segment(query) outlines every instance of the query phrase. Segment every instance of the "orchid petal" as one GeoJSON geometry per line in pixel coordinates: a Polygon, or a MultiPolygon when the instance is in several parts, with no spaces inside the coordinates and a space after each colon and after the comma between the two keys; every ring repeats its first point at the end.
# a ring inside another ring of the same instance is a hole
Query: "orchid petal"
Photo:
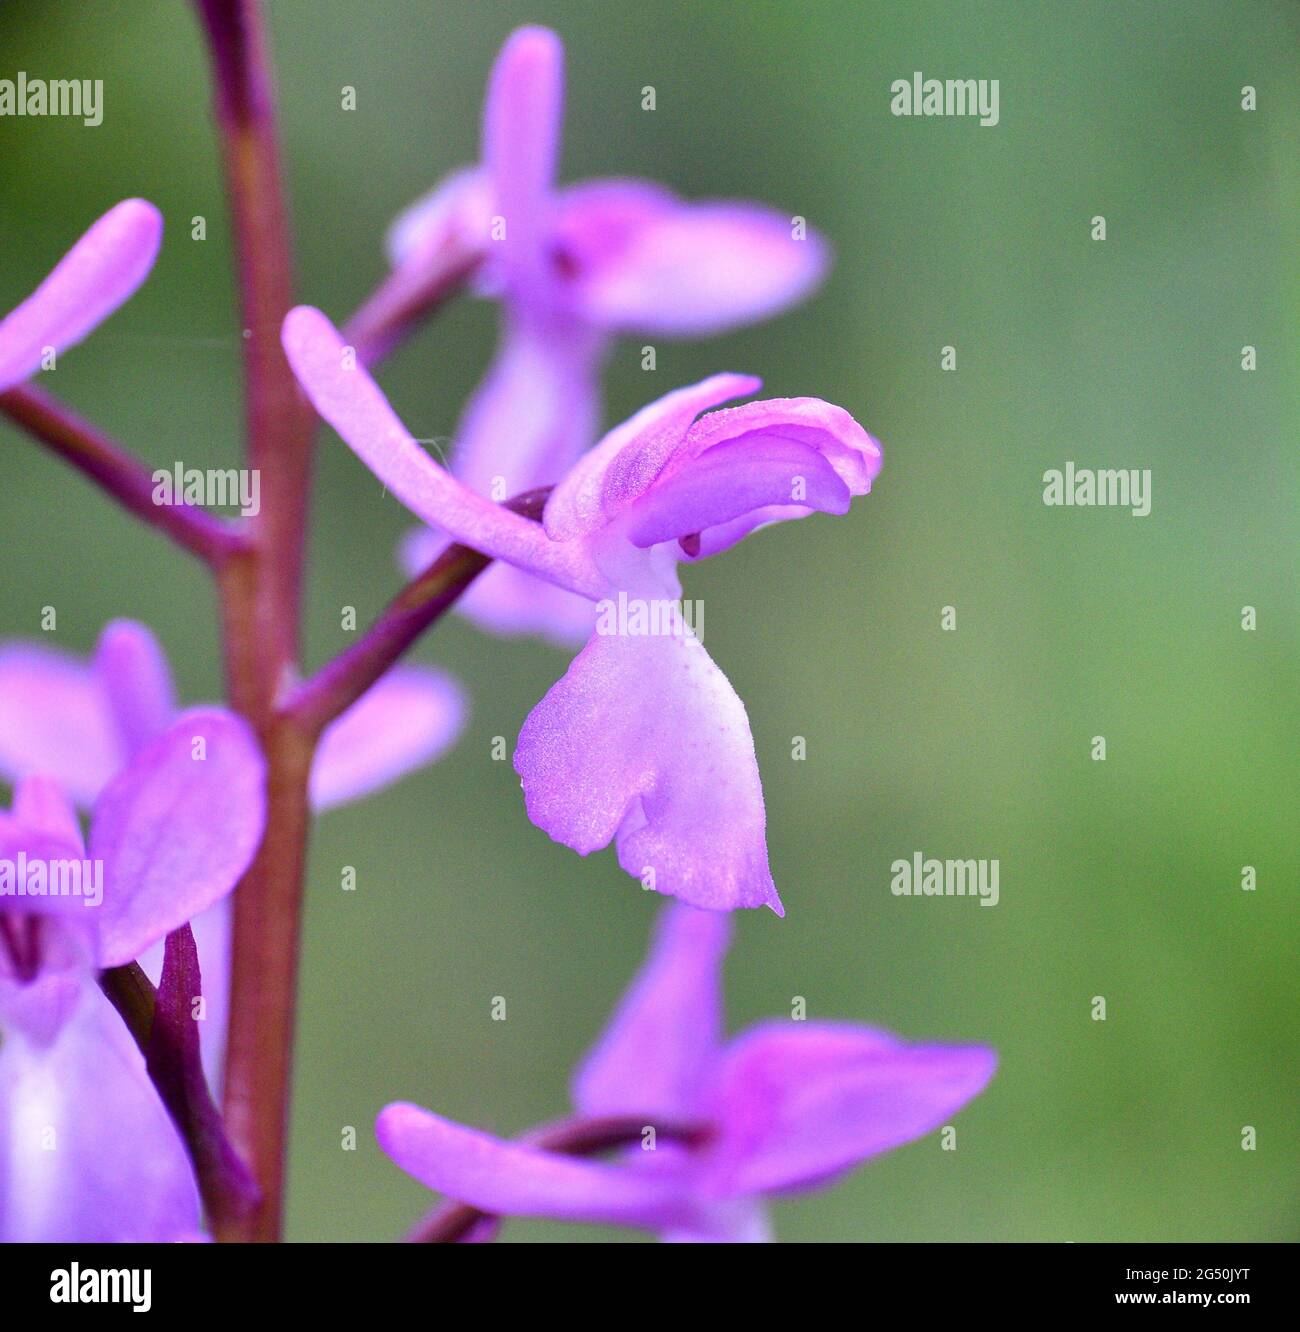
{"type": "Polygon", "coordinates": [[[101,911],[101,966],[121,965],[132,960],[169,931],[190,920],[232,890],[260,844],[265,817],[265,764],[251,729],[241,719],[214,708],[185,713],[166,733],[140,751],[107,787],[94,807],[89,854],[104,863],[105,898],[101,911]]]}
{"type": "Polygon", "coordinates": [[[720,1135],[701,1158],[700,1190],[709,1197],[728,1198],[795,1189],[818,1183],[867,1159],[923,1136],[944,1123],[987,1085],[997,1063],[994,1051],[978,1046],[910,1045],[882,1031],[838,1023],[770,1023],[758,1026],[731,1044],[720,1061],[710,1096],[711,1120],[720,1126],[720,1135]]]}
{"type": "Polygon", "coordinates": [[[473,252],[487,247],[493,201],[490,182],[485,172],[478,168],[464,168],[449,175],[423,196],[398,214],[389,228],[386,238],[386,250],[392,267],[414,270],[449,249],[473,252]]]}
{"type": "Polygon", "coordinates": [[[125,302],[137,289],[152,268],[162,240],[162,216],[153,205],[141,199],[127,199],[99,218],[62,258],[33,294],[0,322],[0,392],[10,388],[37,372],[48,347],[60,353],[74,346],[125,302]]]}
{"type": "Polygon", "coordinates": [[[505,1141],[454,1123],[411,1104],[399,1103],[387,1106],[378,1117],[375,1130],[381,1148],[402,1169],[430,1188],[489,1213],[559,1218],[564,1220],[656,1228],[688,1223],[692,1213],[684,1195],[679,1174],[592,1163],[505,1141]]]}
{"type": "MultiPolygon", "coordinates": [[[[579,326],[554,327],[531,320],[510,320],[494,365],[469,404],[456,439],[453,474],[478,493],[499,498],[522,493],[563,478],[594,440],[599,409],[598,362],[602,347],[590,332],[579,326]]],[[[537,633],[564,646],[577,647],[587,640],[595,620],[591,601],[498,563],[479,577],[457,603],[456,612],[497,634],[537,633]]]]}
{"type": "Polygon", "coordinates": [[[11,643],[0,646],[0,777],[12,784],[28,774],[43,773],[55,779],[79,805],[88,806],[125,758],[107,703],[97,678],[85,664],[70,655],[45,646],[11,643]]]}
{"type": "Polygon", "coordinates": [[[585,181],[563,187],[557,194],[554,213],[554,239],[568,280],[581,293],[586,283],[617,269],[636,239],[648,226],[687,206],[669,189],[653,181],[636,178],[611,178],[585,181]]]}
{"type": "Polygon", "coordinates": [[[816,450],[800,442],[758,435],[717,446],[652,488],[630,508],[626,535],[640,548],[703,533],[755,511],[790,502],[797,493],[806,509],[842,515],[851,505],[851,493],[827,460],[816,450]]]}
{"type": "Polygon", "coordinates": [[[676,336],[704,336],[768,317],[803,299],[820,282],[828,265],[828,247],[814,231],[798,238],[792,220],[772,209],[740,202],[688,202],[638,181],[597,181],[571,187],[562,193],[557,230],[560,244],[576,274],[574,303],[591,323],[610,332],[638,332],[676,336]]]}
{"type": "Polygon", "coordinates": [[[769,1243],[774,1239],[768,1207],[762,1201],[750,1198],[737,1198],[710,1204],[699,1204],[700,1220],[689,1227],[679,1227],[665,1231],[660,1238],[667,1243],[769,1243]]]}
{"type": "MultiPolygon", "coordinates": [[[[37,1050],[47,1049],[57,1038],[79,1005],[92,960],[91,952],[85,952],[77,964],[51,969],[42,958],[42,972],[30,983],[16,983],[8,974],[4,962],[0,957],[0,1083],[4,1082],[4,1043],[21,1039],[37,1050]]],[[[0,1155],[3,1155],[3,1133],[0,1131],[0,1155]]],[[[0,1197],[0,1214],[3,1214],[3,1201],[0,1197]]],[[[4,1169],[0,1164],[0,1180],[4,1169]]]]}
{"type": "Polygon", "coordinates": [[[562,43],[554,33],[541,27],[523,27],[510,35],[496,59],[489,80],[483,127],[483,159],[494,189],[495,201],[505,227],[503,252],[511,271],[521,276],[536,271],[545,258],[542,246],[548,227],[549,195],[557,170],[563,102],[564,61],[562,43]]]}
{"type": "Polygon", "coordinates": [[[601,581],[559,543],[551,541],[539,525],[509,511],[459,484],[425,453],[404,429],[373,378],[355,360],[340,334],[323,314],[309,307],[298,307],[286,316],[283,332],[284,350],[301,385],[321,415],[386,486],[420,519],[447,532],[457,541],[586,595],[600,596],[601,581]]]}
{"type": "Polygon", "coordinates": [[[412,666],[395,668],[385,676],[324,731],[312,766],[310,791],[313,806],[318,812],[361,798],[438,759],[456,740],[465,724],[467,705],[463,691],[451,677],[432,669],[412,666]]]}
{"type": "Polygon", "coordinates": [[[622,1000],[603,1036],[574,1077],[574,1105],[584,1114],[594,1116],[644,1115],[653,1121],[673,1120],[686,1125],[699,1113],[708,1068],[720,1045],[722,1024],[721,967],[732,931],[729,916],[671,903],[663,910],[649,957],[622,1000]]]}
{"type": "MultiPolygon", "coordinates": [[[[85,976],[91,971],[98,948],[98,916],[92,879],[90,895],[46,892],[44,896],[0,895],[0,1047],[6,1033],[20,1032],[28,1041],[44,1049],[58,1036],[77,1004],[85,976]]],[[[0,811],[0,861],[16,868],[21,856],[29,868],[36,861],[44,863],[48,887],[53,866],[84,860],[84,847],[76,812],[58,784],[42,776],[22,780],[15,790],[12,812],[0,811]]],[[[88,883],[83,863],[74,882],[81,889],[88,883]]]]}
{"type": "Polygon", "coordinates": [[[79,855],[83,847],[83,837],[75,808],[60,784],[53,779],[42,775],[23,778],[15,788],[12,810],[14,821],[44,835],[64,841],[79,855]]]}
{"type": "Polygon", "coordinates": [[[132,754],[164,731],[177,711],[174,687],[167,659],[157,639],[145,625],[120,619],[106,626],[99,639],[94,660],[94,673],[109,704],[116,725],[122,751],[126,756],[132,754]]]}
{"type": "Polygon", "coordinates": [[[68,809],[57,807],[57,792],[45,779],[30,779],[18,789],[14,813],[0,816],[0,860],[11,879],[0,898],[0,1018],[23,1027],[43,1027],[39,1014],[32,1014],[24,993],[49,977],[77,978],[90,972],[98,949],[103,876],[86,864],[78,827],[66,827],[68,809]]]}
{"type": "Polygon", "coordinates": [[[705,414],[690,427],[684,442],[667,463],[655,484],[630,507],[624,531],[640,547],[693,535],[695,544],[686,558],[701,559],[729,548],[755,529],[775,522],[804,517],[813,512],[844,513],[855,495],[868,493],[881,465],[881,448],[846,411],[814,398],[764,400],[705,414]]]}
{"type": "Polygon", "coordinates": [[[530,819],[553,838],[584,855],[607,845],[617,833],[620,864],[628,873],[689,904],[715,910],[767,905],[783,914],[767,863],[761,785],[745,708],[727,680],[688,629],[678,635],[595,635],[525,721],[515,753],[515,768],[522,780],[530,819]]]}
{"type": "Polygon", "coordinates": [[[509,320],[495,362],[470,401],[456,435],[452,468],[456,478],[480,494],[499,500],[561,481],[594,441],[599,413],[598,365],[603,345],[584,328],[549,321],[509,320]]]}
{"type": "Polygon", "coordinates": [[[685,445],[688,431],[698,414],[723,402],[756,392],[762,383],[754,377],[720,373],[691,386],[672,391],[647,406],[612,431],[574,466],[549,497],[543,519],[548,533],[558,541],[566,541],[602,528],[651,486],[672,457],[685,445]]]}
{"type": "Polygon", "coordinates": [[[348,328],[368,365],[385,357],[412,328],[419,316],[439,304],[462,280],[474,279],[473,285],[481,289],[491,275],[484,260],[490,246],[492,203],[490,184],[481,169],[459,170],[401,213],[392,226],[386,242],[393,270],[354,316],[348,328]]]}
{"type": "Polygon", "coordinates": [[[818,398],[772,398],[708,413],[694,424],[682,449],[672,459],[669,471],[679,470],[721,445],[766,437],[801,443],[822,453],[854,497],[868,493],[883,461],[879,443],[844,409],[818,398]]]}
{"type": "Polygon", "coordinates": [[[73,1014],[50,1046],[33,1045],[11,1031],[0,1051],[0,1242],[171,1242],[192,1237],[200,1228],[198,1193],[182,1142],[147,1075],[144,1061],[120,1016],[92,983],[84,982],[73,1014]]]}
{"type": "Polygon", "coordinates": [[[759,506],[729,521],[716,524],[699,534],[698,545],[691,554],[682,553],[687,562],[696,562],[727,550],[758,529],[780,522],[804,518],[817,511],[802,505],[774,504],[759,506]]]}

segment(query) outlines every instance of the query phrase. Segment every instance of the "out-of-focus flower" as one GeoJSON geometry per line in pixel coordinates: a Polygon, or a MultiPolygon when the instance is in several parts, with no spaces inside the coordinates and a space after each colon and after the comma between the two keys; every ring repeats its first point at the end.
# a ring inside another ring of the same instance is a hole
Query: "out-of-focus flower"
{"type": "MultiPolygon", "coordinates": [[[[144,624],[116,620],[105,627],[91,662],[42,644],[0,640],[0,778],[10,782],[36,771],[56,778],[80,806],[85,806],[140,745],[169,725],[177,711],[171,670],[158,640],[144,624]]],[[[463,691],[453,678],[436,669],[411,665],[393,669],[322,734],[311,773],[311,802],[318,813],[372,794],[440,757],[458,739],[468,710],[463,691]]]]}
{"type": "Polygon", "coordinates": [[[262,836],[265,819],[265,764],[248,724],[220,709],[195,709],[143,744],[97,794],[84,844],[73,805],[55,781],[35,776],[18,783],[12,811],[0,814],[0,1119],[7,1128],[0,1145],[0,1240],[173,1240],[198,1234],[198,1196],[186,1154],[123,1022],[95,984],[96,971],[129,963],[230,893],[251,861],[262,836]]]}
{"type": "Polygon", "coordinates": [[[289,361],[319,412],[406,507],[463,543],[599,604],[598,630],[524,724],[515,758],[533,822],[583,855],[617,841],[621,866],[647,886],[703,908],[781,907],[768,866],[761,784],[744,706],[676,607],[681,590],[675,566],[725,550],[761,525],[818,511],[840,514],[869,489],[882,461],[879,447],[845,410],[811,398],[763,400],[699,417],[700,412],[759,387],[756,379],[724,374],[671,393],[614,430],[554,487],[540,525],[492,503],[449,476],[408,434],[370,376],[354,364],[341,336],[319,311],[301,306],[285,319],[284,342],[289,361]]]}
{"type": "Polygon", "coordinates": [[[649,1229],[675,1240],[760,1240],[769,1237],[763,1198],[823,1186],[864,1161],[930,1133],[982,1091],[993,1074],[997,1055],[986,1047],[909,1044],[884,1031],[845,1023],[771,1021],[724,1041],[720,973],[729,935],[728,918],[675,905],[667,908],[651,955],[573,1083],[573,1100],[581,1117],[643,1123],[643,1140],[609,1164],[578,1160],[519,1142],[506,1142],[405,1103],[389,1105],[378,1115],[377,1136],[384,1151],[404,1170],[432,1189],[491,1214],[536,1216],[649,1229]],[[698,1146],[687,1148],[649,1132],[657,1126],[695,1127],[698,1146]]]}
{"type": "MultiPolygon", "coordinates": [[[[177,711],[172,673],[160,644],[146,625],[118,620],[105,627],[91,662],[41,644],[0,641],[0,778],[13,783],[35,772],[54,778],[79,806],[89,807],[112,776],[174,721],[177,711]]],[[[439,757],[457,740],[466,719],[466,702],[460,686],[445,673],[421,666],[402,666],[391,671],[322,734],[311,772],[312,804],[318,812],[367,796],[439,757]]],[[[205,983],[209,1017],[201,1029],[205,1068],[215,1084],[223,1050],[228,1006],[230,903],[224,898],[192,921],[205,983]]],[[[162,968],[160,944],[138,959],[156,984],[162,968]]]]}
{"type": "Polygon", "coordinates": [[[62,258],[36,291],[0,322],[0,393],[36,374],[51,351],[56,355],[77,344],[133,295],[153,267],[161,241],[163,220],[155,206],[141,199],[127,199],[99,218],[62,258]]]}
{"type": "MultiPolygon", "coordinates": [[[[611,340],[617,335],[704,336],[770,316],[808,295],[828,264],[826,247],[818,236],[769,208],[741,202],[687,202],[652,182],[622,178],[556,188],[563,104],[563,47],[557,35],[542,28],[523,28],[510,36],[493,67],[485,106],[481,165],[455,173],[399,217],[388,238],[395,280],[417,290],[447,250],[481,256],[481,286],[504,303],[503,328],[496,360],[460,421],[452,469],[477,492],[499,499],[558,480],[596,439],[600,412],[599,371],[611,340]]],[[[490,569],[463,598],[460,606],[490,630],[542,633],[563,644],[581,643],[591,630],[591,607],[560,589],[538,584],[516,569],[490,569]]],[[[403,559],[413,574],[436,554],[438,534],[424,531],[408,540],[403,559]]]]}

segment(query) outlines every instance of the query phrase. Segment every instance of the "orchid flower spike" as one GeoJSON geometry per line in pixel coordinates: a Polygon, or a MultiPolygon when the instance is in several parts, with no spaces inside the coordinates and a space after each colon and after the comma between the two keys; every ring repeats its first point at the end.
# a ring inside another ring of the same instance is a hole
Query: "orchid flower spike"
{"type": "Polygon", "coordinates": [[[652,1229],[668,1240],[756,1241],[771,1237],[763,1199],[826,1185],[866,1160],[920,1138],[940,1126],[985,1088],[996,1067],[996,1054],[986,1047],[911,1044],[880,1030],[846,1023],[768,1021],[729,1041],[723,1040],[720,972],[729,937],[729,919],[675,905],[666,908],[650,957],[573,1081],[573,1100],[581,1119],[641,1124],[636,1143],[611,1165],[579,1160],[521,1142],[506,1142],[403,1102],[387,1106],[377,1118],[377,1140],[396,1165],[430,1188],[495,1216],[520,1215],[652,1229]],[[677,1143],[668,1128],[694,1128],[690,1148],[677,1143]]]}
{"type": "Polygon", "coordinates": [[[676,566],[725,550],[761,525],[818,511],[840,514],[869,489],[882,461],[879,446],[844,409],[810,398],[767,400],[701,416],[700,412],[760,387],[756,379],[724,374],[666,395],[614,430],[553,488],[540,526],[491,502],[451,477],[417,445],[329,321],[318,311],[303,306],[286,316],[283,338],[288,360],[318,411],[387,487],[416,515],[471,547],[598,604],[596,632],[524,724],[515,756],[532,822],[584,856],[617,840],[620,865],[647,887],[712,910],[766,905],[783,912],[768,866],[761,785],[745,708],[680,613],[676,566]]]}
{"type": "MultiPolygon", "coordinates": [[[[599,180],[557,189],[563,107],[564,55],[560,37],[548,30],[529,26],[510,35],[492,69],[484,112],[481,165],[455,173],[398,218],[388,238],[396,283],[416,291],[447,252],[478,257],[481,288],[503,301],[503,327],[496,361],[468,406],[457,433],[453,470],[470,488],[498,499],[556,481],[596,439],[600,413],[599,371],[614,336],[704,336],[771,316],[809,295],[827,269],[828,247],[802,221],[765,207],[741,202],[686,202],[650,181],[599,180]]],[[[496,567],[475,583],[460,606],[485,627],[500,632],[540,632],[563,644],[580,644],[591,631],[591,605],[506,567],[496,567]]],[[[413,574],[429,563],[440,541],[436,533],[417,531],[407,543],[404,562],[413,574]]]]}
{"type": "Polygon", "coordinates": [[[47,359],[77,344],[134,294],[152,268],[160,247],[163,223],[161,215],[153,205],[141,199],[127,199],[105,214],[80,238],[35,291],[0,322],[0,393],[14,387],[36,373],[47,359]]]}
{"type": "Polygon", "coordinates": [[[218,708],[189,711],[138,749],[97,794],[85,843],[73,806],[55,781],[35,776],[18,783],[11,812],[0,812],[0,1120],[0,1240],[82,1241],[183,1239],[199,1232],[198,1195],[184,1148],[146,1073],[144,1062],[123,1022],[96,985],[97,971],[131,962],[232,892],[261,842],[265,819],[265,765],[254,734],[243,720],[218,708]]]}
{"type": "MultiPolygon", "coordinates": [[[[162,646],[146,626],[126,620],[106,625],[90,662],[42,644],[0,641],[0,779],[13,784],[34,773],[53,777],[79,807],[89,808],[110,780],[175,721],[178,710],[172,673],[162,646]]],[[[318,813],[364,797],[442,756],[454,744],[465,724],[467,705],[462,688],[447,674],[422,666],[403,666],[390,671],[322,734],[309,778],[312,803],[318,813]]],[[[204,1063],[215,1086],[224,1048],[230,965],[230,901],[224,898],[191,921],[201,964],[208,1010],[201,1032],[204,1063]]],[[[160,943],[138,959],[155,984],[160,979],[163,951],[160,943]]]]}

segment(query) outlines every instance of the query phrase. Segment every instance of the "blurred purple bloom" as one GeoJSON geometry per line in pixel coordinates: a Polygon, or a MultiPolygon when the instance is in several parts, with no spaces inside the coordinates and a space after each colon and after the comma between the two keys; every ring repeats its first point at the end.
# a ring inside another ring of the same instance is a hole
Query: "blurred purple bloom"
{"type": "MultiPolygon", "coordinates": [[[[283,338],[290,363],[320,413],[407,508],[461,542],[598,603],[602,615],[631,601],[649,609],[674,605],[681,592],[675,566],[724,550],[761,525],[818,511],[843,514],[854,496],[867,493],[880,465],[880,448],[846,411],[816,399],[775,399],[697,417],[700,412],[760,386],[754,378],[723,374],[665,396],[614,430],[553,489],[540,526],[488,501],[449,476],[410,437],[367,372],[354,366],[340,335],[320,312],[303,306],[287,316],[283,338]]],[[[515,755],[531,819],[554,838],[584,855],[617,840],[621,867],[650,887],[697,906],[718,909],[767,905],[782,913],[768,865],[761,785],[746,710],[679,613],[665,632],[623,632],[602,623],[565,674],[526,720],[515,755]]]]}
{"type": "Polygon", "coordinates": [[[21,383],[39,370],[49,348],[58,354],[78,343],[134,294],[153,266],[161,241],[163,222],[156,208],[142,199],[127,199],[105,214],[72,246],[34,293],[0,322],[0,393],[21,383]]]}
{"type": "Polygon", "coordinates": [[[0,1117],[8,1129],[0,1151],[0,1240],[170,1240],[192,1237],[199,1229],[198,1196],[184,1149],[146,1074],[144,1063],[121,1019],[95,985],[99,969],[126,964],[232,892],[260,844],[265,820],[265,766],[254,735],[244,721],[220,709],[195,709],[140,746],[96,796],[85,845],[73,806],[55,780],[32,776],[17,784],[12,812],[0,812],[0,857],[10,878],[10,890],[0,894],[0,1117]],[[17,866],[83,862],[79,894],[19,895],[17,866]]]}
{"type": "MultiPolygon", "coordinates": [[[[827,268],[827,248],[816,234],[796,238],[791,219],[769,208],[738,202],[687,203],[658,185],[636,179],[599,180],[557,189],[563,97],[563,47],[557,35],[542,28],[522,28],[509,37],[492,70],[484,114],[481,166],[456,172],[397,219],[388,241],[397,277],[416,290],[447,249],[482,256],[481,285],[504,302],[504,323],[496,361],[466,410],[457,435],[453,470],[469,487],[498,499],[558,480],[595,440],[600,416],[599,370],[613,336],[624,334],[701,337],[770,316],[808,295],[827,268]]],[[[541,632],[564,644],[580,644],[591,631],[591,606],[554,586],[542,586],[511,567],[489,569],[461,602],[461,608],[496,632],[541,632]]],[[[438,534],[423,531],[407,542],[404,561],[414,574],[436,555],[438,534]]]]}
{"type": "Polygon", "coordinates": [[[912,1045],[884,1031],[843,1023],[770,1021],[727,1041],[723,1040],[720,970],[730,934],[727,918],[675,905],[666,910],[649,959],[574,1079],[573,1098],[580,1116],[642,1119],[645,1125],[701,1126],[707,1136],[693,1151],[661,1140],[651,1150],[631,1146],[613,1165],[580,1161],[463,1127],[408,1103],[388,1105],[377,1118],[379,1144],[398,1165],[430,1188],[492,1214],[536,1216],[653,1229],[674,1240],[758,1240],[769,1236],[763,1198],[821,1186],[872,1157],[914,1140],[941,1126],[986,1086],[996,1066],[995,1052],[980,1046],[912,1045]]]}
{"type": "MultiPolygon", "coordinates": [[[[105,627],[91,663],[45,645],[0,641],[0,779],[13,783],[35,772],[54,778],[79,806],[89,807],[107,782],[146,744],[172,724],[177,711],[172,675],[163,650],[147,626],[118,620],[105,627]]],[[[390,672],[323,733],[311,774],[311,801],[318,812],[367,796],[441,756],[458,738],[467,714],[463,691],[451,677],[427,667],[403,666],[390,672]]],[[[224,899],[192,920],[205,983],[209,1017],[201,1029],[205,1065],[215,1086],[222,1055],[228,1007],[230,903],[224,899]]],[[[138,959],[156,984],[162,970],[162,943],[138,959]]]]}
{"type": "MultiPolygon", "coordinates": [[[[7,1132],[0,1154],[0,1242],[174,1242],[200,1237],[200,1202],[185,1148],[146,1071],[144,1060],[119,1014],[94,984],[65,988],[68,1013],[56,1041],[44,1046],[6,1027],[0,1053],[0,1120],[7,1132]]],[[[34,1003],[55,1001],[33,995],[34,1003]]],[[[50,991],[39,982],[32,989],[50,991]]]]}
{"type": "MultiPolygon", "coordinates": [[[[91,663],[42,644],[0,641],[0,778],[11,782],[34,771],[55,777],[81,806],[88,805],[111,775],[146,741],[170,724],[176,712],[174,683],[163,650],[147,626],[118,620],[105,627],[91,663]]],[[[405,665],[389,673],[323,733],[311,774],[312,803],[318,813],[366,796],[437,759],[454,743],[464,725],[466,706],[463,692],[452,678],[432,668],[405,665]]]]}

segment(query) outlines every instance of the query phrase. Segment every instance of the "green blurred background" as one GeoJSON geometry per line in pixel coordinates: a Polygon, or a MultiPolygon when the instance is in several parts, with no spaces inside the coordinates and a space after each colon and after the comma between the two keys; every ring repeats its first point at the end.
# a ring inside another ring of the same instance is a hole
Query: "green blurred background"
{"type": "MultiPolygon", "coordinates": [[[[833,240],[839,260],[822,293],[781,320],[706,343],[660,343],[657,374],[640,370],[639,342],[620,344],[608,372],[610,422],[671,387],[721,368],[760,372],[772,394],[815,394],[845,405],[884,441],[886,465],[875,491],[846,518],[785,525],[688,574],[687,595],[705,599],[707,645],[747,703],[764,772],[772,862],[789,916],[746,916],[727,973],[732,1028],[807,1000],[809,1013],[886,1025],[911,1038],[991,1042],[1002,1056],[992,1088],[960,1117],[956,1153],[929,1137],[775,1213],[781,1239],[1291,1240],[1297,1238],[1297,807],[1297,219],[1300,215],[1299,9],[1287,1],[1126,5],[1043,3],[383,3],[277,0],[270,4],[303,296],[342,320],[380,277],[385,223],[447,170],[475,158],[482,82],[505,33],[526,20],[557,27],[570,56],[564,175],[644,174],[696,196],[749,196],[805,216],[833,240]],[[914,852],[1001,860],[1001,904],[890,896],[889,862],[914,852]],[[1044,507],[1041,473],[1065,463],[1153,470],[1153,513],[1044,507]],[[1000,79],[1001,124],[891,116],[889,84],[912,74],[1000,79]],[[1255,373],[1239,368],[1243,344],[1260,349],[1255,373]],[[1106,215],[1108,240],[1089,240],[1092,215],[1106,215]],[[642,85],[657,87],[658,111],[640,110],[642,85]],[[943,606],[957,607],[958,631],[939,631],[943,606]],[[957,372],[939,369],[944,344],[958,348],[957,372]],[[1258,631],[1241,631],[1242,606],[1258,608],[1258,631]],[[357,87],[357,110],[340,111],[341,86],[357,87]]],[[[527,823],[513,772],[489,755],[565,667],[564,654],[536,643],[497,643],[454,620],[417,649],[469,682],[474,718],[454,755],[376,799],[326,817],[312,844],[291,1176],[290,1237],[305,1240],[383,1239],[402,1232],[429,1200],[373,1146],[370,1121],[386,1099],[408,1098],[507,1134],[565,1111],[568,1074],[639,962],[656,905],[603,853],[583,862],[527,823]],[[340,866],[357,866],[358,892],[340,891],[340,866]],[[508,1021],[489,1020],[492,996],[507,996],[508,1021]]],[[[239,451],[238,345],[222,197],[199,34],[181,0],[100,5],[7,1],[0,10],[0,76],[104,78],[104,124],[0,119],[0,310],[16,302],[95,215],[131,193],[156,200],[170,226],[155,277],[113,323],[61,363],[54,389],[156,465],[234,466],[239,451]],[[189,239],[194,214],[210,222],[205,244],[189,239]]],[[[187,699],[221,689],[212,601],[202,573],[6,426],[0,426],[1,634],[36,637],[41,606],[58,607],[60,644],[84,652],[110,616],[147,619],[171,652],[187,699]]],[[[391,552],[408,519],[332,435],[322,438],[309,589],[309,663],[341,649],[340,606],[368,619],[398,584],[391,552]]],[[[385,366],[381,379],[416,434],[449,435],[494,346],[495,308],[463,300],[385,366]]],[[[571,1238],[572,1229],[520,1221],[510,1238],[571,1238]]]]}

